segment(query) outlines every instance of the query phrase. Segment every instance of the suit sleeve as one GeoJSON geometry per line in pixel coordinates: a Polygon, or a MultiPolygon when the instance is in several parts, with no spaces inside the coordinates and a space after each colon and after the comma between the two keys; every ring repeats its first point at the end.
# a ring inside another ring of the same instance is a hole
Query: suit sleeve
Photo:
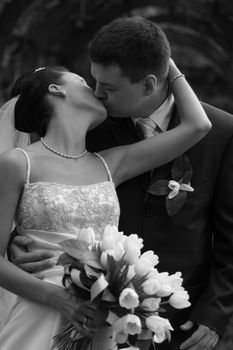
{"type": "Polygon", "coordinates": [[[191,319],[196,323],[203,324],[216,331],[221,337],[226,329],[228,321],[233,311],[233,137],[232,137],[225,152],[217,178],[216,187],[214,192],[213,203],[211,210],[211,214],[210,225],[212,222],[213,242],[212,240],[213,250],[210,278],[207,290],[203,293],[194,307],[191,314],[191,319]]]}

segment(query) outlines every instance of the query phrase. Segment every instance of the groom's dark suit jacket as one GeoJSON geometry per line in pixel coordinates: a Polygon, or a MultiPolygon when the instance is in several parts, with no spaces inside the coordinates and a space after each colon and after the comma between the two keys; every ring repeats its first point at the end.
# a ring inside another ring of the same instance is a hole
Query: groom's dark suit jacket
{"type": "MultiPolygon", "coordinates": [[[[233,311],[233,116],[210,105],[202,104],[213,126],[208,135],[186,153],[191,163],[194,172],[190,183],[195,192],[189,192],[185,203],[178,213],[168,217],[165,206],[165,197],[150,195],[146,194],[151,178],[148,173],[128,181],[119,186],[118,193],[121,208],[120,229],[127,233],[137,233],[143,237],[145,250],[153,249],[159,256],[160,261],[158,267],[159,271],[167,271],[171,274],[177,271],[181,271],[184,279],[184,285],[191,297],[192,307],[184,310],[177,310],[170,308],[164,316],[169,318],[175,330],[170,345],[160,345],[157,349],[179,349],[178,345],[189,335],[179,331],[179,325],[190,319],[198,323],[206,325],[214,330],[220,335],[224,334],[229,318],[233,311]]],[[[96,151],[118,145],[130,144],[138,140],[138,136],[134,126],[130,119],[113,120],[109,119],[96,129],[90,132],[88,136],[88,146],[90,151],[96,151]]],[[[171,179],[172,162],[155,170],[153,176],[159,179],[171,179]]],[[[178,111],[175,107],[169,127],[174,127],[179,121],[178,111]]]]}

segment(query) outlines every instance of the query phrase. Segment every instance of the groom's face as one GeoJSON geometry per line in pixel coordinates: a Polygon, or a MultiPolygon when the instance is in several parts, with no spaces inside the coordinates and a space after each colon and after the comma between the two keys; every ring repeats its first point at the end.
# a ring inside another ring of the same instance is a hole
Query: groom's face
{"type": "Polygon", "coordinates": [[[96,82],[95,92],[95,96],[100,99],[103,103],[108,112],[108,116],[121,118],[128,117],[138,117],[142,111],[143,106],[145,102],[145,89],[143,80],[135,83],[132,83],[129,78],[123,75],[121,70],[119,66],[115,65],[104,65],[92,62],[91,65],[91,73],[96,82]]]}

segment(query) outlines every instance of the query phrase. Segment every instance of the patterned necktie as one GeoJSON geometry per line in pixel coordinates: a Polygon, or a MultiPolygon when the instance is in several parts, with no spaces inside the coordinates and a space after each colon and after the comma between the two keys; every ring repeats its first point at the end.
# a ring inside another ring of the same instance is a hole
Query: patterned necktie
{"type": "Polygon", "coordinates": [[[139,133],[143,139],[149,138],[153,136],[158,133],[156,129],[157,128],[157,124],[150,118],[148,117],[147,117],[139,119],[136,123],[136,128],[138,129],[139,133]]]}

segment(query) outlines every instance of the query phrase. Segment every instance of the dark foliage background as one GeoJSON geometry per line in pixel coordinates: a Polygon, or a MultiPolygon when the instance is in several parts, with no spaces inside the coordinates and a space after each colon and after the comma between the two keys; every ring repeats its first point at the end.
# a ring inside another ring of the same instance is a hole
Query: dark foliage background
{"type": "Polygon", "coordinates": [[[26,70],[50,64],[64,65],[71,70],[83,76],[91,83],[87,50],[88,44],[95,32],[103,25],[109,22],[116,17],[127,15],[142,15],[156,21],[165,31],[171,43],[173,56],[176,62],[192,84],[200,99],[231,112],[233,112],[233,1],[228,0],[92,0],[0,0],[0,104],[9,97],[9,90],[16,77],[26,70]]]}

